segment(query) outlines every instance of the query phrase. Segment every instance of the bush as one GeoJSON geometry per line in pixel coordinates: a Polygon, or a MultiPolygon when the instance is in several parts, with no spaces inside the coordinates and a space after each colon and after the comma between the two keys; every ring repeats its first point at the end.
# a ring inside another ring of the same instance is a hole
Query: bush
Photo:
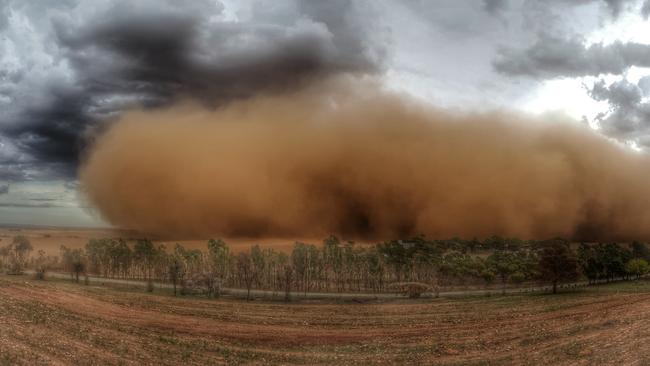
{"type": "Polygon", "coordinates": [[[11,243],[6,246],[3,251],[3,255],[8,256],[9,262],[8,274],[13,274],[18,275],[23,273],[26,266],[29,253],[33,250],[33,248],[28,238],[24,236],[16,236],[11,243]]]}
{"type": "Polygon", "coordinates": [[[387,286],[390,288],[395,288],[397,291],[402,293],[410,298],[420,298],[422,294],[427,292],[431,290],[430,286],[426,284],[417,282],[400,282],[398,283],[394,283],[387,286]]]}
{"type": "Polygon", "coordinates": [[[628,275],[636,277],[638,280],[642,276],[646,274],[650,271],[650,266],[646,260],[640,258],[636,258],[628,261],[625,266],[625,269],[628,275]]]}

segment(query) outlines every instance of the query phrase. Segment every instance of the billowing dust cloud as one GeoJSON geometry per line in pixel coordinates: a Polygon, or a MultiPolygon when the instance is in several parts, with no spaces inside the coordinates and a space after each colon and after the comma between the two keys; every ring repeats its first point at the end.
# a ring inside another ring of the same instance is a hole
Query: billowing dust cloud
{"type": "Polygon", "coordinates": [[[352,238],[390,238],[421,234],[431,237],[484,237],[494,235],[540,238],[559,236],[588,240],[637,238],[650,240],[650,164],[646,155],[625,150],[579,124],[552,120],[535,120],[507,114],[460,114],[436,110],[366,86],[352,88],[326,87],[277,96],[260,96],[211,110],[186,102],[164,110],[126,112],[96,143],[86,157],[79,176],[87,199],[105,219],[118,226],[169,237],[244,236],[285,236],[318,237],[333,233],[352,238]]]}

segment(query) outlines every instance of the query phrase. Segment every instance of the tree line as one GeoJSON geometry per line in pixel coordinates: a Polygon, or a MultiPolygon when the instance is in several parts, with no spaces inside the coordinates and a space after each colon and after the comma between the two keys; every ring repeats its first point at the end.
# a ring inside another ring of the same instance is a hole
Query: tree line
{"type": "Polygon", "coordinates": [[[540,241],[527,241],[510,238],[493,237],[483,240],[429,240],[422,236],[406,240],[392,240],[373,245],[360,245],[331,236],[324,239],[321,245],[296,242],[291,252],[286,253],[256,245],[245,251],[233,254],[223,240],[209,239],[205,250],[184,248],[180,243],[169,248],[145,238],[129,242],[123,239],[90,239],[84,248],[61,247],[59,257],[48,257],[41,251],[35,256],[29,257],[32,247],[26,237],[18,236],[9,244],[0,248],[0,265],[7,273],[20,273],[30,266],[43,277],[46,270],[65,270],[77,281],[89,274],[110,278],[144,280],[152,291],[154,282],[172,283],[175,294],[201,293],[213,297],[219,296],[224,287],[247,289],[249,296],[252,289],[265,290],[283,294],[288,299],[292,293],[325,292],[379,292],[404,291],[415,297],[428,290],[437,295],[441,289],[474,286],[489,288],[497,286],[504,292],[508,286],[527,284],[549,284],[555,293],[559,285],[583,278],[592,283],[617,279],[637,279],[650,272],[650,251],[645,243],[588,243],[572,244],[560,238],[540,241]]]}

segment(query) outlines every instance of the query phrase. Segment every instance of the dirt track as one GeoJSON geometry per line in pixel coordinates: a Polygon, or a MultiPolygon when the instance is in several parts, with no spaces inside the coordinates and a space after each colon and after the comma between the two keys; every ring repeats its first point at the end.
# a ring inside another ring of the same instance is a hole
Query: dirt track
{"type": "Polygon", "coordinates": [[[490,364],[647,364],[650,360],[650,349],[645,346],[650,339],[650,285],[646,283],[616,285],[593,292],[552,296],[533,296],[479,297],[445,300],[375,302],[370,304],[312,303],[290,304],[217,300],[185,299],[52,282],[44,283],[3,278],[0,284],[0,362],[32,364],[143,364],[272,363],[318,364],[337,363],[376,364],[387,363],[490,364]],[[618,288],[635,292],[615,293],[618,288]]]}
{"type": "MultiPolygon", "coordinates": [[[[386,292],[382,293],[340,292],[310,292],[306,293],[298,292],[293,292],[292,296],[299,299],[347,300],[388,299],[402,299],[406,296],[401,293],[392,293],[386,292]]],[[[441,297],[450,297],[470,295],[476,295],[499,294],[503,292],[501,288],[492,287],[488,289],[444,290],[437,294],[441,297]]],[[[89,283],[97,285],[111,284],[137,286],[144,289],[147,285],[145,281],[140,280],[118,279],[92,276],[88,276],[89,283]]],[[[506,293],[511,294],[534,292],[550,292],[550,286],[526,286],[524,287],[516,286],[505,289],[506,293]]],[[[253,297],[258,297],[264,299],[280,299],[284,297],[284,293],[264,290],[251,289],[250,294],[253,297]]],[[[240,288],[222,288],[223,294],[233,295],[233,297],[247,297],[247,290],[240,288]]],[[[47,272],[47,277],[61,279],[72,279],[69,273],[47,272]]],[[[589,285],[587,281],[582,281],[563,285],[559,287],[570,286],[581,287],[589,285]]],[[[174,287],[168,283],[154,283],[155,288],[170,289],[174,287]]],[[[421,295],[425,298],[434,296],[433,292],[427,292],[421,295]]],[[[24,273],[34,275],[34,270],[28,270],[24,273]]]]}

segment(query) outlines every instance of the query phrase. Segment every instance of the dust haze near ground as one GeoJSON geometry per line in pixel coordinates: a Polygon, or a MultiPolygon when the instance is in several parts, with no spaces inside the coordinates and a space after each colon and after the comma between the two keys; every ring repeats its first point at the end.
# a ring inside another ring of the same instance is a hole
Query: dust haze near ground
{"type": "MultiPolygon", "coordinates": [[[[120,238],[124,239],[130,244],[135,244],[136,240],[142,238],[144,234],[136,232],[105,228],[72,228],[50,227],[45,228],[33,227],[0,227],[0,247],[7,245],[12,242],[13,238],[18,235],[25,236],[33,246],[33,255],[37,255],[38,251],[43,250],[47,256],[61,256],[61,245],[71,249],[84,248],[91,239],[101,239],[120,238]]],[[[308,243],[319,243],[322,238],[283,238],[273,237],[257,238],[235,237],[219,237],[226,242],[231,252],[236,253],[249,250],[252,246],[256,245],[286,253],[290,253],[296,240],[308,243]]],[[[171,238],[155,238],[154,243],[157,245],[161,244],[172,251],[177,243],[188,249],[206,250],[208,237],[204,238],[192,238],[187,240],[171,238]]],[[[367,245],[370,243],[358,242],[356,244],[367,245]]]]}
{"type": "Polygon", "coordinates": [[[422,234],[432,237],[482,237],[494,235],[540,238],[559,236],[582,240],[650,239],[649,157],[618,146],[581,124],[550,117],[536,119],[504,113],[460,113],[438,110],[384,91],[374,83],[358,82],[353,86],[349,83],[322,83],[300,91],[271,96],[262,95],[212,110],[187,102],[166,109],[132,111],[124,115],[92,146],[79,173],[83,191],[88,202],[109,222],[120,227],[172,238],[223,236],[287,236],[322,237],[332,232],[348,238],[391,238],[422,234]]]}

